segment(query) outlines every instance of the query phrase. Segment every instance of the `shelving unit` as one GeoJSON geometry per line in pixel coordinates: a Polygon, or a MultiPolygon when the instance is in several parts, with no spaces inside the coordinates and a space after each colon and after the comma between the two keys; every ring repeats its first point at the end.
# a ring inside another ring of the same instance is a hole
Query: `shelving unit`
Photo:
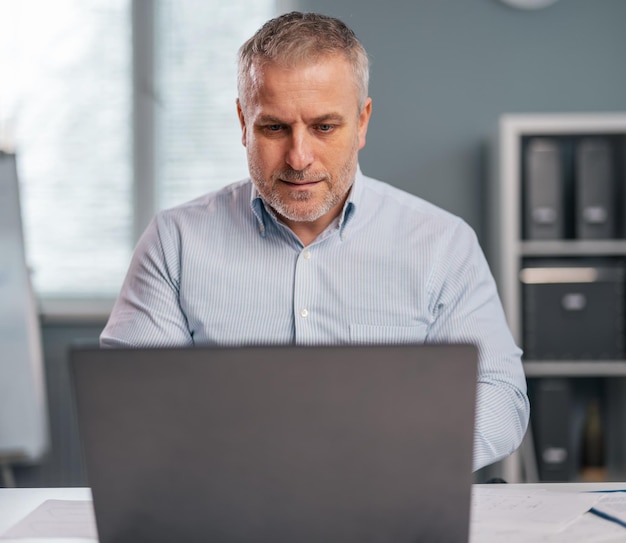
{"type": "MultiPolygon", "coordinates": [[[[567,259],[571,261],[590,259],[626,259],[626,112],[594,114],[509,114],[501,116],[492,149],[492,169],[488,193],[490,213],[488,255],[498,286],[508,323],[518,344],[524,349],[524,298],[520,272],[529,261],[545,259],[567,259]],[[525,146],[533,137],[550,139],[569,138],[576,141],[583,138],[606,137],[617,143],[616,174],[620,187],[618,221],[625,221],[610,239],[578,239],[570,234],[558,239],[529,239],[524,229],[525,214],[524,159],[525,146]]],[[[529,382],[534,380],[571,378],[600,379],[612,378],[606,387],[606,394],[613,396],[605,401],[607,439],[608,445],[607,462],[626,461],[626,436],[621,436],[623,424],[626,420],[626,401],[621,399],[626,393],[626,378],[626,359],[549,359],[524,358],[524,368],[529,382]]],[[[528,480],[528,471],[533,472],[532,439],[532,433],[518,453],[502,463],[502,475],[511,482],[528,480]]],[[[531,425],[533,420],[533,411],[531,405],[531,425]]]]}

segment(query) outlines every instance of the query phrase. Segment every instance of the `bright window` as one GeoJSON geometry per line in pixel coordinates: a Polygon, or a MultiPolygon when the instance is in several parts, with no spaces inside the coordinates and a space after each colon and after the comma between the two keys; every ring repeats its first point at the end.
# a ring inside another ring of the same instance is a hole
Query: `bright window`
{"type": "Polygon", "coordinates": [[[13,147],[17,155],[27,258],[36,290],[41,297],[113,297],[119,291],[136,238],[137,209],[149,202],[148,215],[248,175],[235,109],[237,49],[264,21],[275,14],[277,0],[164,0],[146,3],[152,16],[148,22],[154,37],[154,69],[148,82],[133,78],[133,42],[133,28],[133,0],[0,0],[0,73],[5,74],[0,85],[0,146],[13,147]],[[154,177],[147,186],[137,182],[137,157],[133,150],[133,135],[151,132],[154,177]],[[147,123],[133,111],[133,80],[136,85],[146,85],[154,100],[153,116],[147,123]]]}
{"type": "Polygon", "coordinates": [[[129,257],[132,204],[130,70],[128,0],[57,0],[50,2],[44,0],[0,1],[0,73],[6,74],[0,86],[0,126],[4,141],[14,145],[17,157],[27,258],[36,290],[41,294],[84,295],[111,293],[118,288],[129,257]]]}
{"type": "Polygon", "coordinates": [[[177,0],[167,0],[159,4],[156,33],[158,37],[156,70],[157,94],[159,101],[157,131],[158,150],[157,157],[159,184],[157,202],[160,207],[167,207],[185,201],[248,175],[246,159],[236,112],[236,53],[240,45],[255,32],[260,25],[273,15],[275,0],[181,2],[177,0]]]}

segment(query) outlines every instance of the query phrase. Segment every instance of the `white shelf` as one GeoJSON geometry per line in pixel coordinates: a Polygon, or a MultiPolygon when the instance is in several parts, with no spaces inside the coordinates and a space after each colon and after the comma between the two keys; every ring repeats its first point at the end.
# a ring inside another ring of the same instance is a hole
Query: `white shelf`
{"type": "Polygon", "coordinates": [[[520,244],[520,255],[526,256],[626,256],[626,240],[578,240],[522,241],[520,244]]]}
{"type": "Polygon", "coordinates": [[[508,322],[514,337],[518,343],[522,343],[521,296],[519,272],[524,257],[626,257],[626,239],[572,240],[524,240],[522,236],[522,139],[529,136],[546,135],[626,135],[626,112],[604,112],[600,113],[548,114],[507,114],[500,117],[496,136],[492,166],[491,184],[489,193],[491,218],[490,236],[491,254],[490,263],[494,272],[508,322]]]}
{"type": "Polygon", "coordinates": [[[546,114],[542,113],[532,114],[506,114],[501,117],[501,126],[505,126],[519,137],[527,135],[565,135],[588,134],[623,134],[626,123],[626,112],[614,112],[592,113],[568,113],[546,114]]]}
{"type": "Polygon", "coordinates": [[[544,377],[626,377],[626,361],[619,360],[613,361],[582,360],[578,361],[532,361],[524,362],[524,368],[526,376],[531,378],[544,377]]]}
{"type": "MultiPolygon", "coordinates": [[[[519,272],[525,265],[524,260],[535,257],[589,259],[626,257],[626,238],[606,239],[524,240],[522,227],[524,192],[522,176],[523,168],[523,141],[528,137],[538,136],[557,137],[604,135],[624,136],[622,146],[626,149],[626,112],[609,113],[541,114],[509,114],[501,116],[493,147],[491,184],[488,193],[491,226],[488,231],[490,264],[495,276],[509,326],[516,341],[523,349],[523,298],[519,272]]],[[[531,379],[557,378],[606,378],[607,452],[607,463],[611,466],[626,464],[626,439],[622,435],[626,419],[626,389],[626,366],[626,360],[530,360],[524,361],[525,375],[531,379]]],[[[531,432],[520,453],[508,458],[502,469],[514,475],[510,482],[522,477],[522,473],[531,480],[537,469],[531,432]]],[[[620,156],[621,168],[626,168],[625,157],[620,156]]],[[[534,412],[531,406],[531,421],[534,412]]]]}

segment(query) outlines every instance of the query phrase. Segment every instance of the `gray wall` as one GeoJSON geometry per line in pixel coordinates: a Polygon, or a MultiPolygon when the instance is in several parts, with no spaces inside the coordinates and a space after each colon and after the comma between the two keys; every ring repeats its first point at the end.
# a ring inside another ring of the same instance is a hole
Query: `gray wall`
{"type": "Polygon", "coordinates": [[[484,153],[487,140],[494,132],[499,115],[506,112],[626,111],[626,70],[623,63],[626,50],[626,2],[622,0],[561,0],[549,8],[532,11],[515,10],[496,0],[296,0],[296,7],[303,11],[317,11],[340,17],[353,28],[367,49],[372,61],[370,93],[373,99],[373,112],[367,145],[360,158],[363,171],[421,196],[465,218],[483,240],[487,229],[484,190],[486,171],[484,153]]]}

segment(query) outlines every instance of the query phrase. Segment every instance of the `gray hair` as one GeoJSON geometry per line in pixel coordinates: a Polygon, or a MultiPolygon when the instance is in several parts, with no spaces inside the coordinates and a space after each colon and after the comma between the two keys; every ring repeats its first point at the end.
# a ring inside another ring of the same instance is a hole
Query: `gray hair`
{"type": "Polygon", "coordinates": [[[238,92],[241,103],[245,104],[250,92],[252,83],[250,77],[252,67],[274,62],[289,66],[294,66],[304,61],[314,61],[326,56],[337,54],[343,54],[352,67],[359,97],[358,101],[359,111],[363,108],[368,95],[369,73],[369,61],[366,51],[352,30],[339,19],[315,13],[303,13],[294,11],[277,17],[268,21],[248,40],[239,48],[238,79],[238,92]]]}

